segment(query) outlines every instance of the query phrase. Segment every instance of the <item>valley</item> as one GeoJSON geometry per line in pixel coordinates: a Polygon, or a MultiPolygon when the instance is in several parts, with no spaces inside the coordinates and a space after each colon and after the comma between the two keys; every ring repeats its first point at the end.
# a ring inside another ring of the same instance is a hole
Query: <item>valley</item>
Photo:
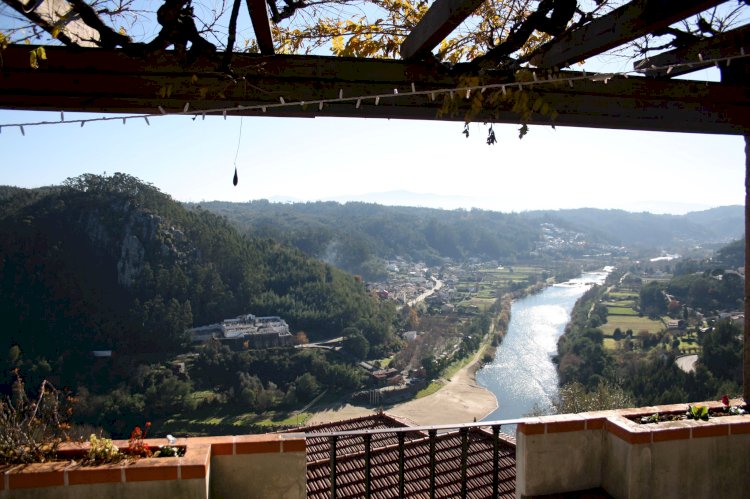
{"type": "MultiPolygon", "coordinates": [[[[76,394],[75,423],[121,437],[143,421],[152,421],[161,431],[194,435],[265,431],[302,424],[316,412],[357,403],[365,411],[445,397],[457,393],[486,400],[466,416],[483,418],[493,405],[473,382],[473,372],[502,351],[514,301],[611,264],[618,269],[618,281],[576,307],[563,341],[584,346],[572,353],[560,346],[558,369],[563,383],[579,382],[591,390],[625,372],[611,358],[644,359],[681,354],[699,354],[698,373],[702,376],[704,332],[717,323],[705,309],[731,315],[737,265],[716,261],[732,254],[714,250],[741,233],[741,206],[681,217],[584,210],[507,214],[474,210],[442,210],[349,203],[272,204],[267,202],[182,204],[128,175],[101,176],[86,174],[54,187],[35,189],[0,188],[2,360],[5,367],[0,389],[7,394],[22,385],[32,392],[45,379],[76,394]],[[254,332],[270,318],[284,325],[284,341],[216,332],[244,327],[241,318],[252,317],[254,332]],[[664,252],[686,255],[675,261],[657,259],[664,252]],[[622,236],[639,228],[647,234],[625,241],[622,236]],[[589,334],[586,341],[576,339],[577,323],[589,334]],[[618,231],[606,230],[605,220],[620,223],[618,231]],[[202,327],[206,332],[199,343],[192,344],[202,327]],[[704,310],[701,322],[693,311],[704,310]]],[[[703,388],[724,386],[718,377],[703,388]]]]}

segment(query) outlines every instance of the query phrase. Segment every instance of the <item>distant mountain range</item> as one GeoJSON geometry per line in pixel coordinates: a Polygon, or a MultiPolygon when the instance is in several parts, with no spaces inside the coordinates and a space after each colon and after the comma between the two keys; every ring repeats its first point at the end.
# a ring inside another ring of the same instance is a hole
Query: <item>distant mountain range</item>
{"type": "MultiPolygon", "coordinates": [[[[537,210],[505,210],[496,208],[498,201],[496,197],[467,196],[445,195],[432,193],[416,192],[405,190],[393,190],[389,191],[361,193],[353,195],[333,196],[313,200],[287,196],[272,196],[268,200],[274,203],[306,203],[319,201],[323,202],[332,201],[342,203],[355,202],[374,203],[389,206],[410,206],[451,210],[476,208],[491,211],[512,212],[539,211],[537,210]]],[[[686,214],[691,212],[708,210],[712,206],[697,202],[675,202],[659,200],[636,202],[625,207],[615,208],[633,212],[647,212],[655,214],[686,214]]]]}
{"type": "Polygon", "coordinates": [[[562,221],[585,233],[599,234],[610,242],[627,246],[668,250],[678,250],[688,246],[726,243],[741,238],[744,233],[744,206],[727,206],[689,213],[684,215],[656,215],[649,213],[633,213],[620,210],[581,209],[552,211],[528,212],[530,216],[538,215],[562,221]]]}
{"type": "Polygon", "coordinates": [[[732,206],[679,215],[660,215],[612,210],[588,209],[531,211],[519,213],[504,213],[473,209],[449,210],[400,206],[385,206],[373,203],[347,202],[274,203],[262,200],[247,203],[213,202],[201,203],[202,208],[224,216],[246,234],[274,238],[351,272],[373,277],[377,259],[401,257],[437,262],[445,258],[460,260],[474,257],[509,262],[528,259],[532,253],[547,252],[549,257],[564,257],[611,250],[616,247],[644,250],[679,252],[687,248],[704,245],[716,246],[741,238],[744,232],[744,207],[732,206]]]}

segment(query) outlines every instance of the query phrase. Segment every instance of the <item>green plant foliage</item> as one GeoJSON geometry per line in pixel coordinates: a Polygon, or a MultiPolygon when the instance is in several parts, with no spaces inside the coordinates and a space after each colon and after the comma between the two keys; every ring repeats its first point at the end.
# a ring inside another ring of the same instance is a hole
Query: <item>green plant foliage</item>
{"type": "Polygon", "coordinates": [[[184,455],[184,451],[180,447],[172,446],[160,446],[158,450],[154,452],[153,457],[176,457],[184,455]]]}
{"type": "Polygon", "coordinates": [[[694,405],[689,405],[688,408],[687,414],[688,419],[701,420],[709,420],[709,410],[707,406],[694,405]]]}
{"type": "Polygon", "coordinates": [[[85,462],[85,464],[96,465],[111,463],[116,463],[122,461],[126,457],[113,442],[111,439],[103,437],[98,437],[92,433],[89,438],[89,446],[85,462]]]}

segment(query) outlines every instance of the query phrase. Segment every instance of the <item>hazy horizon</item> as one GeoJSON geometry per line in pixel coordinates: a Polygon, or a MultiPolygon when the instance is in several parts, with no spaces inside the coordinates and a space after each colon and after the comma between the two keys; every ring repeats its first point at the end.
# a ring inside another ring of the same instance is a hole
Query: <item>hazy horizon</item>
{"type": "MultiPolygon", "coordinates": [[[[141,121],[92,123],[85,127],[65,125],[27,128],[24,135],[11,128],[1,130],[0,148],[3,152],[0,184],[34,187],[54,185],[84,173],[123,172],[149,183],[181,202],[202,202],[213,200],[240,202],[257,199],[360,201],[391,205],[410,205],[448,209],[475,208],[506,213],[588,207],[639,212],[682,214],[712,207],[744,204],[745,146],[742,136],[732,136],[604,130],[566,127],[533,126],[521,141],[515,125],[494,125],[498,144],[486,145],[487,125],[470,123],[471,135],[465,138],[462,123],[428,121],[322,118],[308,120],[270,117],[192,120],[188,117],[166,116],[152,118],[150,126],[141,121]],[[236,156],[239,184],[232,186],[236,156]]],[[[58,119],[60,114],[0,111],[0,123],[58,119]]],[[[72,118],[86,115],[67,113],[72,118]]]]}

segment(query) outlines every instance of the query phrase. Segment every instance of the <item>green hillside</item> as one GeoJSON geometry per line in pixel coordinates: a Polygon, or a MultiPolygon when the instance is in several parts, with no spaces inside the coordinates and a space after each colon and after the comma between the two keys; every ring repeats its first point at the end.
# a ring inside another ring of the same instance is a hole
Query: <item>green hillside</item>
{"type": "MultiPolygon", "coordinates": [[[[372,349],[385,348],[392,340],[393,306],[369,296],[361,280],[269,239],[245,237],[223,219],[202,209],[189,210],[156,189],[124,174],[109,176],[86,175],[66,181],[64,186],[39,189],[5,189],[0,200],[0,358],[3,368],[1,391],[8,391],[13,378],[10,370],[18,367],[30,387],[46,376],[61,386],[86,387],[86,393],[115,395],[119,386],[127,394],[145,390],[145,385],[134,386],[135,374],[145,369],[157,372],[178,353],[188,351],[185,329],[248,313],[281,316],[289,323],[292,334],[303,330],[310,339],[337,336],[347,327],[356,327],[368,340],[372,349]],[[114,350],[111,364],[104,369],[91,355],[91,350],[114,350]]],[[[254,361],[245,355],[219,380],[220,392],[228,391],[237,378],[237,371],[247,371],[254,361]]],[[[305,370],[293,364],[285,375],[305,370]]],[[[298,361],[309,364],[316,354],[298,361]]],[[[208,360],[200,358],[195,363],[205,366],[208,360]]],[[[289,362],[290,353],[276,362],[289,362]]],[[[114,410],[112,419],[122,414],[114,410]]]]}

